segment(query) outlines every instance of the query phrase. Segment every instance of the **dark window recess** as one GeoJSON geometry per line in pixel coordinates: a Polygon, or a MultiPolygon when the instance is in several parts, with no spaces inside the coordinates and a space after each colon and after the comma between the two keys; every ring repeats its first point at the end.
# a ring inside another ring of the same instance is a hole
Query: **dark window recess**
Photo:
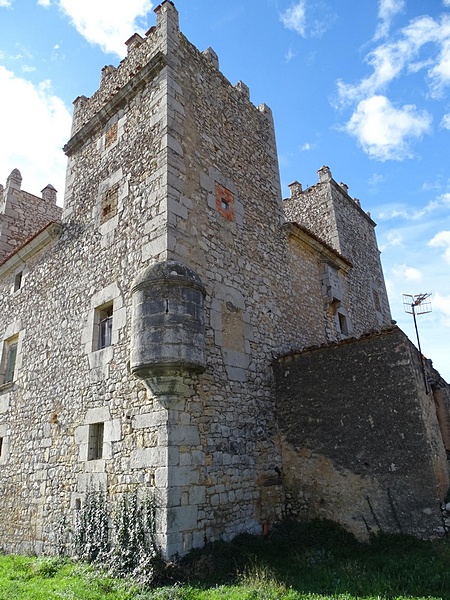
{"type": "Polygon", "coordinates": [[[22,286],[23,272],[21,271],[15,275],[14,284],[14,292],[18,291],[22,286]]]}
{"type": "Polygon", "coordinates": [[[12,343],[7,348],[6,362],[5,377],[5,383],[13,382],[16,363],[17,353],[17,347],[18,347],[17,343],[12,343]]]}
{"type": "Polygon", "coordinates": [[[2,456],[3,446],[3,438],[0,437],[0,457],[2,456]]]}
{"type": "Polygon", "coordinates": [[[341,334],[344,335],[348,335],[348,329],[347,320],[345,316],[343,314],[339,313],[338,312],[339,325],[341,334]]]}
{"type": "Polygon", "coordinates": [[[108,347],[112,345],[112,330],[113,310],[113,306],[111,305],[99,310],[99,320],[98,349],[102,349],[108,347]]]}
{"type": "Polygon", "coordinates": [[[233,221],[235,217],[234,210],[234,196],[232,192],[220,184],[216,183],[215,187],[216,197],[216,207],[218,212],[228,220],[233,221]]]}
{"type": "Polygon", "coordinates": [[[97,460],[102,458],[103,452],[104,423],[97,423],[89,425],[88,455],[87,458],[89,460],[97,460]]]}

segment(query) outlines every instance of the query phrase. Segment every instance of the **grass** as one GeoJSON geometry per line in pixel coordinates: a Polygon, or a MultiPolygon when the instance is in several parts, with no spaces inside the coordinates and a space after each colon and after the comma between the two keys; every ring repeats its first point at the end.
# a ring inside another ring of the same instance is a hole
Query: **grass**
{"type": "Polygon", "coordinates": [[[99,568],[82,565],[56,558],[40,558],[9,556],[0,556],[0,600],[51,600],[55,599],[80,600],[346,600],[362,599],[379,600],[433,599],[450,600],[450,540],[420,541],[405,535],[382,535],[373,539],[370,544],[362,544],[333,523],[320,521],[307,525],[285,524],[265,539],[242,534],[231,543],[216,542],[194,551],[176,564],[165,565],[157,588],[147,589],[130,581],[111,578],[99,568]]]}

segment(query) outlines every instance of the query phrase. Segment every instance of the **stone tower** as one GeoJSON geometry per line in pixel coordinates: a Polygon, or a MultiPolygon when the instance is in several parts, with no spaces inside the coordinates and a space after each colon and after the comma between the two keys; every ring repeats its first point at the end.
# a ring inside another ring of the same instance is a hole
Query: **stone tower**
{"type": "Polygon", "coordinates": [[[273,121],[269,107],[251,105],[248,88],[240,82],[233,88],[218,70],[218,58],[210,48],[201,54],[180,34],[177,10],[169,0],[156,9],[157,23],[144,38],[136,34],[127,42],[128,55],[118,68],[105,67],[99,89],[91,98],[79,97],[75,102],[72,136],[65,148],[68,160],[64,216],[68,234],[78,237],[76,254],[89,273],[79,279],[77,295],[91,295],[91,312],[83,339],[93,388],[119,386],[125,376],[131,398],[117,394],[114,403],[98,391],[79,404],[79,420],[89,416],[79,437],[85,445],[91,420],[105,423],[104,434],[115,448],[129,426],[129,436],[147,440],[123,449],[122,465],[111,468],[107,462],[90,474],[90,460],[83,465],[75,487],[81,501],[86,481],[120,490],[135,481],[154,488],[160,505],[158,531],[161,544],[167,554],[182,553],[220,535],[229,537],[243,530],[259,532],[265,522],[280,517],[281,486],[263,487],[261,481],[271,477],[279,460],[276,443],[270,433],[274,426],[271,376],[266,372],[274,345],[279,346],[284,334],[275,327],[282,314],[272,290],[281,289],[280,262],[286,266],[284,241],[277,233],[284,222],[273,121]],[[90,328],[106,317],[112,304],[112,346],[99,352],[92,344],[90,328]],[[253,346],[265,340],[263,353],[255,353],[253,346]],[[115,432],[107,433],[107,420],[115,432]],[[129,359],[130,374],[123,369],[129,359]]]}
{"type": "Polygon", "coordinates": [[[291,197],[284,202],[287,218],[305,227],[351,263],[351,268],[345,273],[341,270],[339,274],[330,262],[324,262],[321,276],[323,293],[329,304],[329,313],[334,316],[338,329],[348,335],[356,336],[383,326],[391,326],[391,316],[382,267],[375,232],[375,224],[368,213],[363,211],[358,199],[350,197],[347,184],[334,181],[329,167],[325,166],[318,170],[319,182],[304,191],[298,181],[290,185],[291,197]]]}
{"type": "MultiPolygon", "coordinates": [[[[282,204],[273,118],[267,105],[253,106],[245,83],[231,84],[220,71],[214,50],[198,51],[179,31],[178,12],[169,0],[156,7],[156,25],[143,37],[135,33],[127,42],[128,54],[118,67],[104,67],[99,88],[92,96],[75,99],[72,134],[65,148],[68,160],[64,207],[61,220],[48,209],[39,230],[27,231],[24,239],[9,235],[10,248],[0,260],[0,483],[2,487],[0,518],[1,546],[16,551],[54,551],[58,522],[73,520],[90,490],[105,490],[112,508],[126,491],[154,494],[157,505],[157,536],[165,556],[181,555],[213,539],[229,539],[244,531],[258,534],[284,515],[286,500],[283,470],[285,441],[278,424],[273,359],[332,342],[341,345],[391,323],[372,220],[324,168],[318,185],[303,192],[299,183],[291,186],[292,198],[282,204]]],[[[13,171],[7,187],[17,198],[20,179],[13,171]]],[[[55,190],[47,185],[41,202],[54,206],[55,190]]],[[[20,229],[20,216],[0,223],[20,229]]],[[[333,382],[318,372],[332,395],[333,382]]],[[[1,189],[4,207],[10,192],[1,189]]]]}

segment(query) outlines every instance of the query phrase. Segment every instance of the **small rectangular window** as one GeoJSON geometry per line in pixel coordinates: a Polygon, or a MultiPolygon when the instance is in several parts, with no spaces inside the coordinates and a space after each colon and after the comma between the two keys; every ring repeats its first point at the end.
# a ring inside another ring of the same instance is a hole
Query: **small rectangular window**
{"type": "Polygon", "coordinates": [[[348,329],[347,320],[344,314],[338,313],[339,325],[341,334],[344,335],[348,335],[348,329]]]}
{"type": "Polygon", "coordinates": [[[3,439],[4,438],[0,437],[0,457],[2,457],[3,445],[3,439]]]}
{"type": "Polygon", "coordinates": [[[10,383],[14,381],[16,368],[18,345],[18,336],[5,341],[4,344],[2,362],[2,366],[0,383],[5,384],[10,383]]]}
{"type": "Polygon", "coordinates": [[[15,275],[14,284],[14,292],[18,291],[22,286],[23,275],[23,271],[21,271],[15,275]]]}
{"type": "Polygon", "coordinates": [[[223,216],[228,220],[233,221],[235,217],[234,210],[234,196],[232,192],[223,186],[216,182],[215,188],[216,196],[216,207],[219,213],[223,216]]]}
{"type": "Polygon", "coordinates": [[[12,344],[8,347],[6,364],[5,379],[6,384],[13,381],[14,377],[15,368],[17,355],[17,343],[12,344]]]}
{"type": "Polygon", "coordinates": [[[102,458],[103,454],[104,423],[97,423],[89,425],[88,455],[87,458],[89,460],[97,460],[102,458]]]}
{"type": "Polygon", "coordinates": [[[112,335],[113,313],[113,303],[97,308],[95,311],[95,325],[94,336],[93,351],[106,348],[112,345],[112,335]]]}

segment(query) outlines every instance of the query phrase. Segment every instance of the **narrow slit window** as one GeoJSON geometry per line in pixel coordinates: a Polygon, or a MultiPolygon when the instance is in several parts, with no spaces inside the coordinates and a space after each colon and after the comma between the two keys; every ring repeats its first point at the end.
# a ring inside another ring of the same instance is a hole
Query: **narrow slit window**
{"type": "Polygon", "coordinates": [[[23,271],[21,271],[15,275],[14,284],[14,292],[19,291],[17,290],[21,289],[23,280],[23,271]]]}
{"type": "Polygon", "coordinates": [[[87,458],[90,462],[90,460],[98,460],[102,458],[103,454],[104,423],[96,423],[89,425],[88,455],[87,458]]]}
{"type": "Polygon", "coordinates": [[[339,325],[341,334],[344,335],[348,335],[348,328],[347,319],[344,314],[338,313],[339,325]]]}

